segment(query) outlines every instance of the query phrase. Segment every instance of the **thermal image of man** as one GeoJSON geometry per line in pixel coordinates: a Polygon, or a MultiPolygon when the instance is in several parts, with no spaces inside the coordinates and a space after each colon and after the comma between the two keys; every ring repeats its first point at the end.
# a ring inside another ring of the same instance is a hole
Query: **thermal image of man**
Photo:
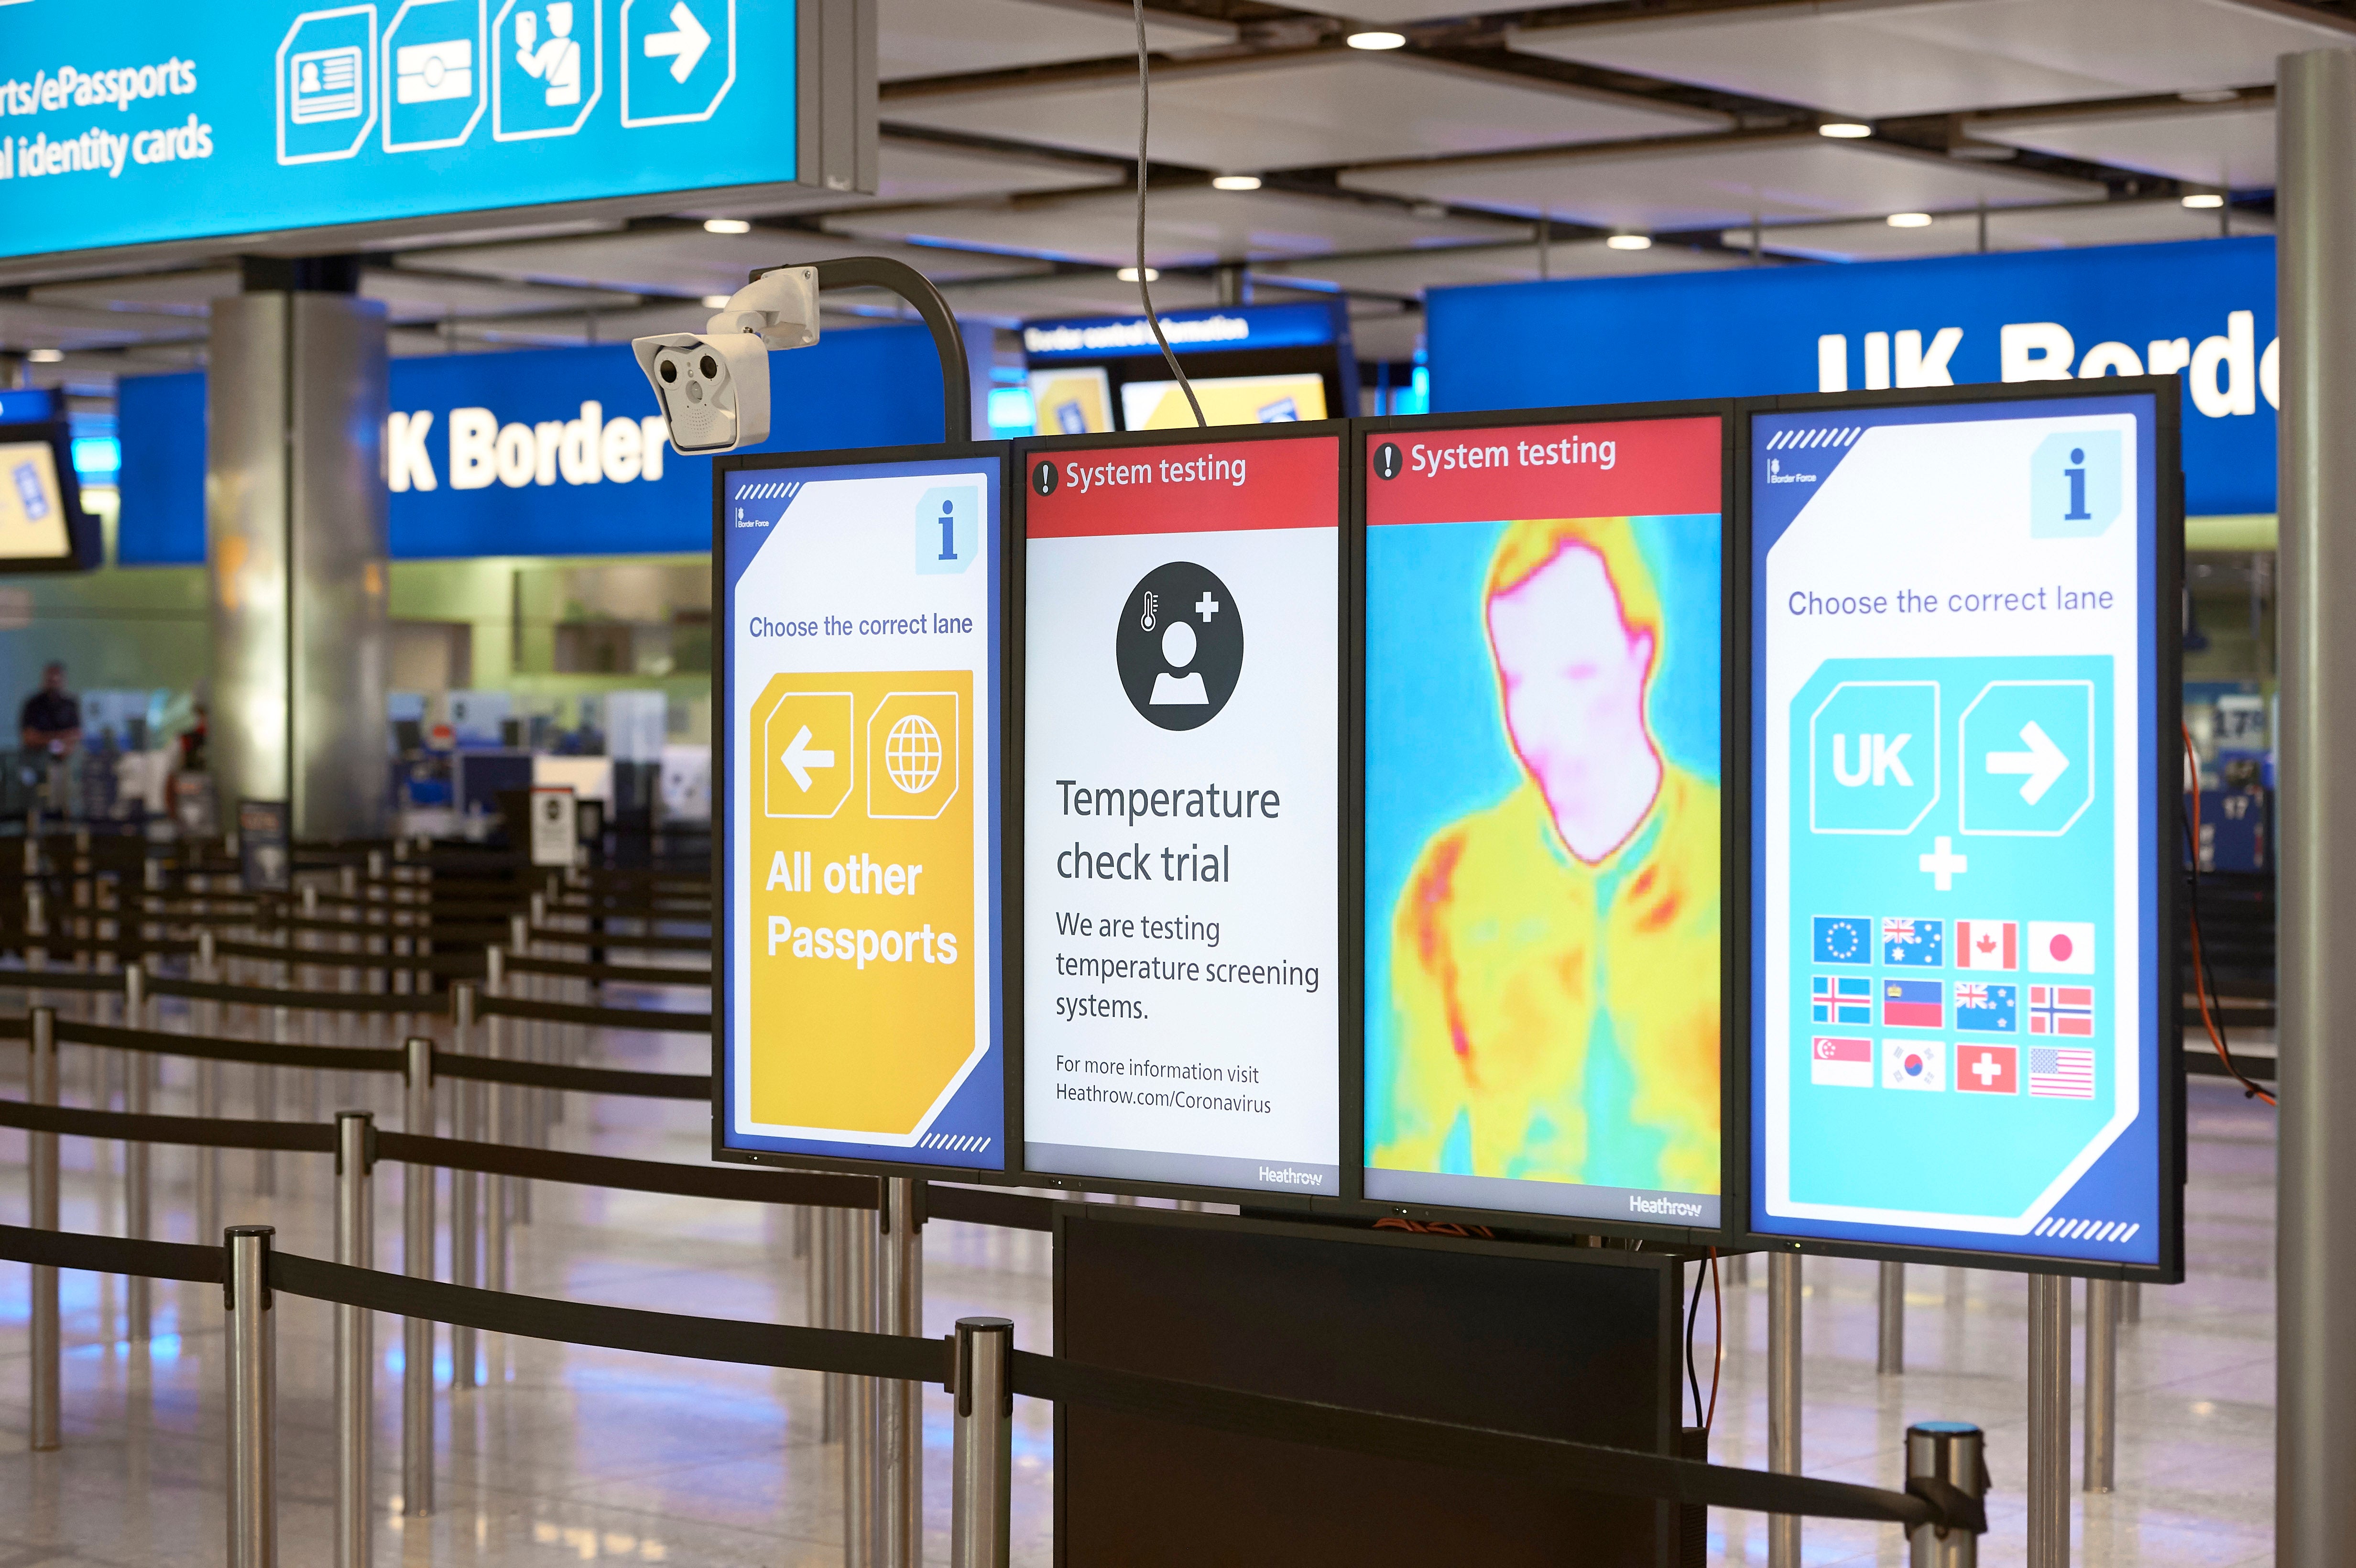
{"type": "Polygon", "coordinates": [[[1387,1129],[1369,1157],[1380,1168],[1715,1193],[1719,1178],[1719,803],[1718,787],[1665,760],[1652,732],[1646,702],[1666,635],[1661,602],[1627,518],[1514,522],[1491,560],[1482,607],[1505,730],[1523,776],[1504,799],[1439,831],[1424,846],[1394,913],[1391,987],[1397,1044],[1387,1129]]]}

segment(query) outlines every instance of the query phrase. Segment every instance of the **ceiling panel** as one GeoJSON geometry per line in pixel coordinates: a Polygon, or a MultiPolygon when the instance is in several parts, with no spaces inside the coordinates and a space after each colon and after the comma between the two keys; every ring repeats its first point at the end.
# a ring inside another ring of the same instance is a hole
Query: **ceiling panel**
{"type": "Polygon", "coordinates": [[[753,267],[811,262],[852,254],[877,254],[906,261],[936,281],[1037,271],[1040,264],[1026,258],[976,255],[902,246],[852,243],[826,235],[799,230],[761,229],[744,235],[712,235],[692,228],[633,230],[618,234],[522,245],[455,248],[404,256],[402,263],[444,272],[471,272],[487,276],[605,286],[652,293],[697,296],[730,293],[744,284],[753,267]]]}
{"type": "MultiPolygon", "coordinates": [[[[1153,159],[1232,173],[1324,165],[1371,159],[1623,139],[1714,128],[1723,118],[1398,56],[1345,50],[1221,68],[1162,73],[1152,82],[1153,159]]],[[[885,101],[886,120],[1134,157],[1139,99],[1134,78],[1108,78],[885,101]]]]}
{"type": "Polygon", "coordinates": [[[2356,32],[2320,16],[2289,16],[2286,6],[2245,5],[2237,0],[1852,0],[1841,5],[1779,6],[1516,31],[1510,39],[1517,49],[1872,118],[2271,82],[2281,53],[2356,44],[2356,32]]]}
{"type": "MultiPolygon", "coordinates": [[[[978,72],[1133,54],[1137,41],[1129,6],[1042,0],[878,0],[878,61],[880,80],[978,72]]],[[[1165,53],[1233,43],[1237,30],[1225,23],[1148,11],[1147,41],[1150,50],[1165,53]]]]}
{"type": "MultiPolygon", "coordinates": [[[[1471,16],[1492,11],[1520,8],[1505,3],[1480,4],[1478,0],[1343,0],[1343,4],[1327,8],[1332,14],[1355,22],[1389,25],[1471,16]]],[[[1598,4],[1603,0],[1567,0],[1569,5],[1598,4]]]]}
{"type": "Polygon", "coordinates": [[[611,310],[635,304],[637,296],[603,290],[562,287],[425,273],[417,271],[371,268],[363,274],[361,292],[368,297],[384,302],[391,321],[402,324],[429,323],[453,317],[488,317],[527,313],[611,310]]]}
{"type": "Polygon", "coordinates": [[[686,215],[757,217],[836,210],[887,203],[976,198],[1064,189],[1080,189],[1125,181],[1130,176],[1120,168],[1041,154],[1033,155],[978,150],[888,135],[880,139],[878,188],[872,197],[793,187],[778,187],[759,196],[722,207],[696,206],[681,208],[686,215]]]}
{"type": "MultiPolygon", "coordinates": [[[[1063,274],[1012,282],[960,285],[943,291],[960,317],[1008,325],[1055,316],[1141,315],[1138,286],[1108,272],[1063,274]]],[[[1171,275],[1151,284],[1157,311],[1202,308],[1218,304],[1215,291],[1208,278],[1171,275]]]]}
{"type": "Polygon", "coordinates": [[[28,296],[37,303],[108,310],[132,310],[201,317],[207,315],[214,299],[241,293],[243,280],[238,268],[223,268],[35,285],[28,296]]]}
{"type": "Polygon", "coordinates": [[[2234,189],[2270,188],[2276,181],[2276,121],[2270,104],[2222,109],[1975,123],[1971,130],[1976,138],[2155,174],[2198,184],[2234,189]]]}
{"type": "Polygon", "coordinates": [[[0,299],[0,343],[13,348],[50,347],[70,350],[112,348],[154,341],[202,341],[209,335],[207,321],[186,315],[85,307],[0,299]]]}
{"type": "MultiPolygon", "coordinates": [[[[2005,251],[2212,239],[2220,236],[2221,216],[2218,211],[2188,209],[2172,199],[2112,202],[2021,211],[1991,209],[1987,218],[1987,250],[2005,251]]],[[[1938,215],[1928,228],[1899,229],[1878,220],[1773,227],[1762,231],[1762,246],[1768,252],[1827,261],[1888,260],[1971,253],[1980,250],[1978,214],[1938,215]]],[[[2271,233],[2273,226],[2261,216],[2236,211],[2230,215],[2233,234],[2271,233]]],[[[1729,246],[1748,245],[1748,229],[1728,229],[1722,237],[1729,246]]]]}
{"type": "MultiPolygon", "coordinates": [[[[1537,280],[1541,276],[1538,248],[1532,242],[1508,245],[1458,247],[1409,253],[1295,261],[1270,268],[1276,274],[1328,282],[1344,289],[1418,296],[1428,288],[1537,280]]],[[[1719,269],[1748,264],[1748,258],[1697,247],[1657,245],[1643,251],[1615,251],[1598,240],[1551,244],[1546,259],[1546,275],[1552,278],[1596,277],[1719,269]]]]}
{"type": "Polygon", "coordinates": [[[1907,151],[1880,144],[1838,141],[1804,133],[1741,142],[1417,165],[1344,172],[1344,187],[1416,197],[1635,231],[1713,229],[1748,223],[1754,213],[1764,219],[1840,217],[1989,206],[2008,206],[2102,197],[2103,187],[2011,168],[1907,151]]]}
{"type": "MultiPolygon", "coordinates": [[[[1150,265],[1182,266],[1344,251],[1389,249],[1507,238],[1527,230],[1494,221],[1419,216],[1392,205],[1266,190],[1237,194],[1198,186],[1149,194],[1147,251],[1150,265]]],[[[838,215],[827,220],[828,228],[848,234],[896,238],[918,236],[947,244],[1028,251],[1109,267],[1131,263],[1137,247],[1133,190],[1036,206],[909,209],[888,213],[838,215]]]]}

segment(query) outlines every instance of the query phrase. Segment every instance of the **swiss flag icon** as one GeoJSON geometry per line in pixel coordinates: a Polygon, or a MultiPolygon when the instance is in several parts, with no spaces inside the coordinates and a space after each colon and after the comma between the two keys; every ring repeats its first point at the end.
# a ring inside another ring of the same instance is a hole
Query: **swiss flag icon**
{"type": "Polygon", "coordinates": [[[1960,1047],[1954,1074],[1956,1089],[1961,1092],[2013,1094],[2018,1093],[2017,1060],[2018,1047],[1984,1045],[1975,1043],[1960,1047]]]}

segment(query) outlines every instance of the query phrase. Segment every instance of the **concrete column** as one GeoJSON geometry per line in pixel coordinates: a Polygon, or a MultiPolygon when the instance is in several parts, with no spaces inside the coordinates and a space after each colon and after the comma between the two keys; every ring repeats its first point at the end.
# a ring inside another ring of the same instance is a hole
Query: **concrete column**
{"type": "Polygon", "coordinates": [[[248,263],[248,291],[212,306],[209,369],[208,546],[213,653],[210,748],[227,810],[241,797],[290,802],[293,834],[301,838],[371,837],[380,832],[387,795],[384,701],[387,669],[387,493],[381,472],[381,443],[388,402],[386,328],[383,306],[350,293],[358,268],[317,262],[248,263]]]}
{"type": "Polygon", "coordinates": [[[2279,1080],[2276,1563],[2299,1568],[2345,1562],[2356,1520],[2356,1345],[2346,1330],[2356,1311],[2356,1080],[2346,1019],[2356,1003],[2356,971],[2344,959],[2356,933],[2356,641],[2346,634],[2346,589],[2356,584],[2356,452],[2346,433],[2356,420],[2356,299],[2347,287],[2356,245],[2356,51],[2320,50],[2282,57],[2277,74],[2280,386],[2281,677],[2280,803],[2279,1080]]]}

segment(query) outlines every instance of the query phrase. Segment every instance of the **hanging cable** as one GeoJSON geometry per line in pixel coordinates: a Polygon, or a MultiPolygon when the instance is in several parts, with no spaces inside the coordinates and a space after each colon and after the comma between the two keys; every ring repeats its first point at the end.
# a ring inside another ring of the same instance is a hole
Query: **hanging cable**
{"type": "Polygon", "coordinates": [[[1694,1413],[1697,1424],[1706,1424],[1704,1401],[1698,1381],[1695,1351],[1695,1333],[1701,1299],[1701,1273],[1697,1270],[1688,1306],[1685,1328],[1685,1367],[1688,1386],[1692,1394],[1694,1413]]]}
{"type": "Polygon", "coordinates": [[[1150,118],[1150,89],[1147,37],[1142,0],[1133,0],[1137,41],[1140,90],[1140,126],[1136,179],[1136,242],[1135,272],[1143,309],[1155,339],[1171,371],[1186,398],[1198,428],[1207,428],[1207,422],[1191,383],[1168,343],[1151,296],[1146,255],[1148,135],[1150,118]]]}
{"type": "Polygon", "coordinates": [[[1713,1376],[1707,1407],[1702,1423],[1706,1441],[1713,1424],[1725,1353],[1723,1308],[1718,1250],[1714,1247],[1709,1250],[1709,1267],[1713,1309],[1714,1339],[1713,1376]]]}
{"type": "Polygon", "coordinates": [[[2190,878],[2189,932],[2192,952],[2196,1000],[2211,1044],[2228,1073],[2244,1088],[2245,1095],[2276,1106],[2276,1098],[2244,1075],[2233,1058],[2218,1017],[2212,1011],[2212,997],[2222,1009],[2213,976],[2210,972],[2200,919],[2200,783],[2198,760],[2187,728],[2182,730],[2184,750],[2191,773],[2189,810],[2184,816],[2190,878]]]}

